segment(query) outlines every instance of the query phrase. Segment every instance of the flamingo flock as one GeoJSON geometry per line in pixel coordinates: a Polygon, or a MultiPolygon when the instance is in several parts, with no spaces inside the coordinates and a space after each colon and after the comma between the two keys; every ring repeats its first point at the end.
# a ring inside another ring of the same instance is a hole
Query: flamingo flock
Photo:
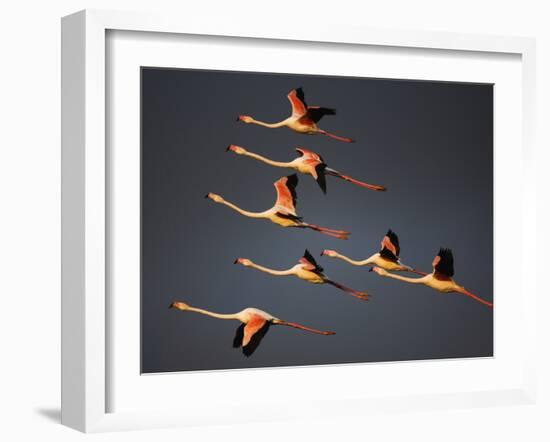
{"type": "MultiPolygon", "coordinates": [[[[375,191],[386,191],[385,186],[363,182],[330,168],[319,154],[302,147],[297,147],[298,157],[288,162],[275,161],[231,143],[226,150],[235,154],[245,156],[274,167],[290,169],[297,173],[282,177],[273,183],[277,194],[275,205],[262,212],[253,212],[245,210],[216,194],[210,192],[205,197],[216,203],[224,205],[246,217],[269,220],[278,226],[312,230],[345,241],[351,232],[324,227],[306,222],[296,213],[298,173],[313,177],[323,192],[327,193],[326,176],[332,176],[363,188],[375,191]]],[[[378,251],[362,260],[356,260],[330,249],[323,250],[321,256],[338,259],[354,266],[366,266],[373,274],[411,284],[420,284],[442,293],[455,293],[464,295],[492,309],[493,303],[475,295],[454,281],[454,258],[451,249],[441,248],[433,260],[431,273],[425,273],[401,262],[399,238],[390,228],[383,237],[378,251]],[[401,276],[400,271],[421,275],[416,278],[401,276]]],[[[323,331],[279,319],[262,310],[250,307],[233,314],[221,314],[190,306],[181,300],[170,303],[170,308],[182,311],[193,312],[218,319],[240,321],[233,342],[233,348],[241,348],[244,355],[248,357],[254,353],[271,325],[282,325],[319,335],[335,335],[333,331],[323,331]]],[[[291,105],[291,116],[277,123],[262,122],[246,115],[240,115],[237,120],[247,124],[254,124],[268,128],[286,127],[299,134],[313,135],[318,134],[343,142],[352,143],[353,139],[333,134],[319,128],[317,124],[326,115],[336,115],[336,109],[318,106],[307,106],[302,87],[289,92],[287,97],[291,105]]],[[[294,266],[284,270],[276,270],[257,264],[246,258],[237,258],[234,263],[275,276],[294,276],[311,284],[328,284],[362,301],[369,301],[369,294],[349,288],[329,278],[307,249],[294,266]]]]}

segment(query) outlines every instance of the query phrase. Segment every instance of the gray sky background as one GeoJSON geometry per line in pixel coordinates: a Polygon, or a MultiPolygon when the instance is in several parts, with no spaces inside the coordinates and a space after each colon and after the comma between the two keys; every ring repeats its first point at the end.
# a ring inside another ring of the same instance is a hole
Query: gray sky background
{"type": "Polygon", "coordinates": [[[376,276],[365,267],[357,267],[319,255],[325,247],[360,260],[376,252],[388,227],[399,235],[402,261],[427,272],[440,246],[454,249],[456,281],[485,299],[493,299],[493,85],[148,68],[142,68],[142,373],[174,371],[489,356],[493,354],[493,310],[458,294],[440,294],[424,286],[415,286],[376,276]],[[272,182],[292,171],[273,167],[225,151],[227,144],[237,144],[274,160],[289,161],[297,156],[294,147],[302,146],[321,154],[329,166],[358,179],[388,187],[388,192],[373,192],[327,176],[328,194],[324,196],[311,176],[299,175],[297,212],[308,222],[351,231],[350,241],[342,241],[311,231],[281,228],[267,221],[246,218],[203,197],[211,191],[250,211],[262,211],[272,206],[276,196],[272,182]],[[321,336],[273,325],[256,351],[249,359],[231,345],[238,323],[167,309],[172,300],[183,300],[191,305],[223,313],[236,312],[246,307],[257,307],[283,319],[337,332],[335,336],[321,336]],[[303,86],[308,104],[337,108],[337,116],[326,116],[319,124],[323,129],[358,140],[349,144],[319,136],[298,135],[285,128],[273,130],[234,121],[242,113],[267,122],[279,121],[289,115],[288,91],[303,86]],[[294,265],[307,247],[332,279],[373,296],[366,304],[328,285],[312,285],[293,277],[275,277],[233,264],[236,257],[245,257],[271,268],[284,269],[294,265]]]}

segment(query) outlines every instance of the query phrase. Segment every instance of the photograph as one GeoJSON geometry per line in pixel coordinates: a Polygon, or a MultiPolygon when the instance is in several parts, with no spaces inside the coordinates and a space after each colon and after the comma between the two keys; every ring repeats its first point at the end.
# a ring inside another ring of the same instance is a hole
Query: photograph
{"type": "Polygon", "coordinates": [[[141,91],[141,374],[195,371],[493,357],[493,152],[494,84],[481,83],[169,68],[141,66],[141,91]]]}

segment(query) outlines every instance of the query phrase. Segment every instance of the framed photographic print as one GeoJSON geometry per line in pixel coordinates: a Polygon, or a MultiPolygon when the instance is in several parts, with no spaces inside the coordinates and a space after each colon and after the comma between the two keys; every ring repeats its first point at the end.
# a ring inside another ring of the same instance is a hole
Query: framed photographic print
{"type": "Polygon", "coordinates": [[[535,388],[529,335],[534,334],[535,280],[507,273],[504,249],[513,249],[521,264],[528,258],[525,239],[535,221],[533,194],[526,192],[533,152],[534,42],[528,39],[334,28],[328,36],[314,29],[273,29],[104,11],[85,11],[63,18],[63,423],[85,432],[321,416],[330,401],[331,415],[366,413],[383,403],[386,410],[470,406],[531,401],[535,388]],[[278,394],[255,409],[248,408],[242,385],[250,392],[274,391],[278,394]],[[512,175],[523,183],[524,187],[508,185],[512,175]]]}

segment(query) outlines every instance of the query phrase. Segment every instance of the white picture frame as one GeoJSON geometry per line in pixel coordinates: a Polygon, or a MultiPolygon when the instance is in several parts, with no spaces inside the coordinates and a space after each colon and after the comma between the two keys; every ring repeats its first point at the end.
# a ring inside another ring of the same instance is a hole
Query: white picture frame
{"type": "MultiPolygon", "coordinates": [[[[62,25],[62,366],[62,423],[78,430],[88,432],[190,425],[224,422],[322,416],[324,412],[319,400],[310,402],[311,407],[280,411],[275,407],[243,418],[227,413],[206,413],[199,407],[194,415],[175,409],[170,412],[108,412],[108,393],[112,387],[106,374],[110,359],[107,329],[109,322],[107,259],[109,197],[106,168],[106,32],[111,31],[141,31],[169,34],[251,38],[348,45],[433,49],[476,52],[481,56],[485,53],[515,54],[521,57],[522,90],[521,145],[523,190],[521,194],[521,238],[536,230],[535,198],[533,166],[535,155],[534,129],[535,87],[535,44],[534,39],[409,31],[394,31],[333,26],[329,28],[303,25],[298,28],[283,23],[269,27],[252,23],[220,22],[198,17],[170,17],[110,11],[86,10],[63,18],[62,25]]],[[[508,403],[532,403],[536,393],[534,358],[535,339],[525,339],[522,384],[511,387],[454,394],[443,391],[436,394],[409,396],[350,397],[330,395],[321,402],[331,401],[337,406],[331,408],[331,414],[361,414],[380,407],[388,411],[492,405],[508,403]]],[[[515,302],[521,307],[523,315],[519,317],[523,337],[533,338],[535,331],[536,303],[536,281],[532,278],[521,278],[527,271],[528,243],[522,242],[521,269],[518,278],[521,294],[515,302]]],[[[260,382],[266,382],[272,373],[263,370],[260,382]]]]}

